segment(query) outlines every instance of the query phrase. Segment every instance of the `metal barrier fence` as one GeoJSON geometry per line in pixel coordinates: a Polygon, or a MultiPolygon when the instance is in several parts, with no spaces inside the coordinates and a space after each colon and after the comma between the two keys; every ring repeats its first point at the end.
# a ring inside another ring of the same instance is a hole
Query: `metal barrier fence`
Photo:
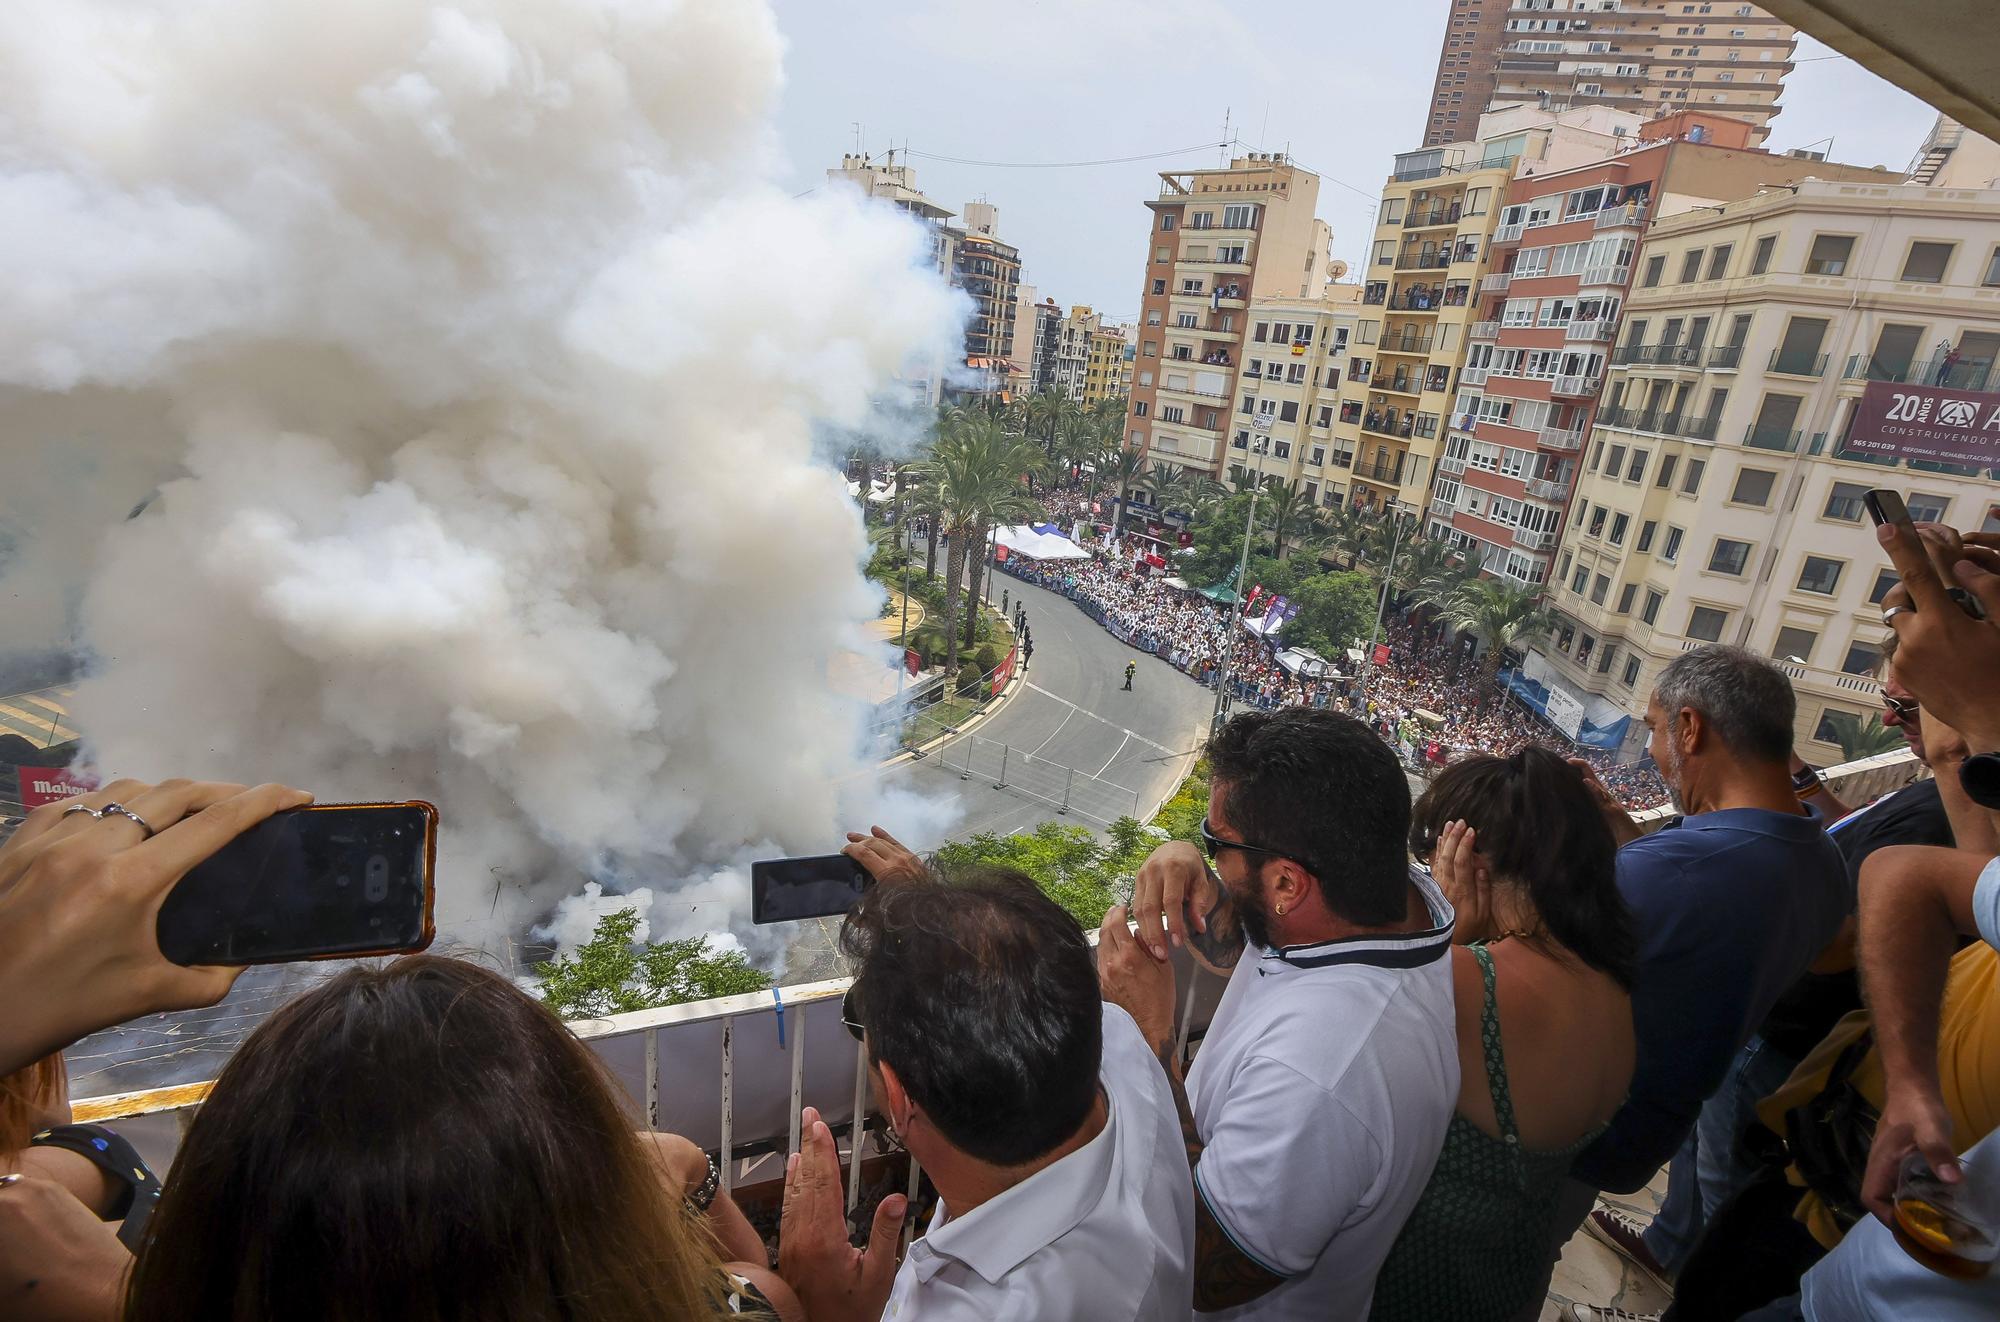
{"type": "Polygon", "coordinates": [[[961,781],[984,780],[995,788],[1056,807],[1060,814],[1076,816],[1105,827],[1123,815],[1145,820],[1140,791],[991,739],[967,735],[930,754],[927,764],[946,774],[955,774],[961,781]]]}

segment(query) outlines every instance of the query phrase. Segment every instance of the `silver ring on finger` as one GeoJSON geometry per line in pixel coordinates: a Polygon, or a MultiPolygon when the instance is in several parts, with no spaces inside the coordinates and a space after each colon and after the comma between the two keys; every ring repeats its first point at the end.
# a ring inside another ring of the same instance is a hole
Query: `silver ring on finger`
{"type": "Polygon", "coordinates": [[[22,1181],[25,1177],[20,1173],[10,1173],[0,1176],[0,1188],[9,1187],[22,1181]]]}
{"type": "Polygon", "coordinates": [[[1890,625],[1896,616],[1903,613],[1915,613],[1915,607],[1907,605],[1896,605],[1883,610],[1881,619],[1884,625],[1890,625]]]}
{"type": "Polygon", "coordinates": [[[121,816],[137,824],[144,832],[144,839],[151,839],[158,832],[148,822],[130,809],[121,804],[114,802],[105,805],[96,815],[100,818],[115,816],[121,816]]]}
{"type": "Polygon", "coordinates": [[[78,814],[85,814],[95,819],[101,819],[104,815],[104,811],[81,803],[66,806],[60,815],[65,818],[78,814]]]}

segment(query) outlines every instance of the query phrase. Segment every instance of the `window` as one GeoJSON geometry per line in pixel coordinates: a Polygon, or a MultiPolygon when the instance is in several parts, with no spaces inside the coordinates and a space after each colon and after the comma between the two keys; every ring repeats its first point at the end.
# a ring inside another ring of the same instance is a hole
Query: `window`
{"type": "Polygon", "coordinates": [[[1734,577],[1741,577],[1745,570],[1751,548],[1749,543],[1727,538],[1719,538],[1715,541],[1708,567],[1708,571],[1734,577]]]}
{"type": "Polygon", "coordinates": [[[1238,229],[1245,229],[1254,227],[1255,207],[1250,205],[1231,205],[1225,207],[1223,213],[1223,224],[1225,228],[1238,229]]]}
{"type": "Polygon", "coordinates": [[[1310,453],[1310,465],[1314,467],[1320,467],[1324,465],[1325,459],[1325,448],[1321,446],[1312,446],[1310,453]]]}
{"type": "Polygon", "coordinates": [[[1806,265],[1806,274],[1825,276],[1840,276],[1844,274],[1853,249],[1854,237],[1846,235],[1820,235],[1814,239],[1806,265]]]}
{"type": "Polygon", "coordinates": [[[1721,279],[1726,273],[1729,260],[1733,252],[1733,244],[1722,244],[1711,250],[1706,276],[1708,280],[1721,279]]]}
{"type": "Polygon", "coordinates": [[[1649,452],[1645,450],[1635,449],[1631,456],[1625,476],[1626,480],[1635,483],[1642,481],[1649,456],[1649,452]]]}
{"type": "Polygon", "coordinates": [[[1597,670],[1599,674],[1609,673],[1616,656],[1616,647],[1608,642],[1601,653],[1597,670]]]}
{"type": "Polygon", "coordinates": [[[1880,569],[1878,573],[1878,577],[1868,599],[1870,605],[1881,605],[1887,595],[1900,581],[1899,574],[1893,569],[1880,569]]]}
{"type": "Polygon", "coordinates": [[[1627,659],[1622,676],[1622,684],[1629,688],[1635,685],[1640,672],[1641,664],[1640,659],[1636,656],[1632,656],[1627,659]]]}
{"type": "Polygon", "coordinates": [[[1664,602],[1664,595],[1656,590],[1648,588],[1646,595],[1646,599],[1641,618],[1645,624],[1650,626],[1656,623],[1659,612],[1664,602]]]}
{"type": "Polygon", "coordinates": [[[1656,520],[1647,520],[1642,525],[1639,537],[1635,548],[1637,552],[1642,554],[1650,552],[1658,526],[1656,520]]]}
{"type": "Polygon", "coordinates": [[[1753,251],[1753,257],[1749,273],[1754,276],[1764,274],[1768,269],[1773,255],[1777,239],[1777,235],[1766,235],[1759,238],[1753,251]]]}
{"type": "Polygon", "coordinates": [[[1590,599],[1593,604],[1602,605],[1605,601],[1609,586],[1609,578],[1605,575],[1598,573],[1595,577],[1590,594],[1590,599]]]}
{"type": "Polygon", "coordinates": [[[1608,463],[1604,470],[1606,474],[1615,477],[1622,467],[1627,449],[1624,445],[1611,445],[1608,463]]]}
{"type": "Polygon", "coordinates": [[[1298,405],[1296,401],[1285,401],[1280,405],[1279,416],[1282,422],[1296,422],[1298,415],[1298,405]]]}
{"type": "Polygon", "coordinates": [[[1571,584],[1571,591],[1580,596],[1584,593],[1589,577],[1589,569],[1584,566],[1578,566],[1571,584]]]}
{"type": "Polygon", "coordinates": [[[1697,606],[1692,610],[1686,632],[1688,637],[1703,642],[1718,642],[1727,621],[1727,612],[1713,608],[1697,606]]]}
{"type": "Polygon", "coordinates": [[[1601,535],[1605,525],[1608,512],[1605,507],[1599,506],[1592,511],[1592,515],[1588,529],[1588,536],[1597,537],[1601,535]]]}
{"type": "Polygon", "coordinates": [[[1618,613],[1623,614],[1629,613],[1633,605],[1637,590],[1637,583],[1628,583],[1622,588],[1617,608],[1618,613]]]}
{"type": "Polygon", "coordinates": [[[1703,253],[1702,249],[1693,249],[1685,253],[1679,277],[1679,283],[1688,283],[1699,279],[1703,253]]]}
{"type": "Polygon", "coordinates": [[[1768,504],[1777,473],[1767,470],[1744,468],[1739,470],[1736,483],[1730,498],[1732,502],[1762,507],[1768,504]]]}
{"type": "Polygon", "coordinates": [[[1945,497],[1913,493],[1908,496],[1906,503],[1912,521],[1920,523],[1947,523],[1946,513],[1950,501],[1945,497]]]}
{"type": "Polygon", "coordinates": [[[1882,648],[1874,642],[1856,639],[1851,644],[1840,667],[1845,674],[1868,675],[1878,673],[1883,660],[1882,648]]]}
{"type": "Polygon", "coordinates": [[[1160,215],[1160,231],[1165,232],[1172,232],[1176,226],[1176,215],[1164,212],[1160,215]]]}
{"type": "Polygon", "coordinates": [[[1779,628],[1773,647],[1772,654],[1774,658],[1801,664],[1809,663],[1818,636],[1815,631],[1789,626],[1779,628]]]}
{"type": "Polygon", "coordinates": [[[1134,403],[1133,408],[1134,416],[1140,417],[1144,417],[1148,415],[1149,405],[1147,401],[1140,400],[1134,403]]]}
{"type": "Polygon", "coordinates": [[[1664,489],[1671,485],[1678,461],[1678,455],[1667,454],[1663,457],[1656,478],[1656,487],[1664,489]]]}
{"type": "Polygon", "coordinates": [[[1839,740],[1839,730],[1834,718],[1840,715],[1854,715],[1839,708],[1830,706],[1825,708],[1811,738],[1817,741],[1838,744],[1839,740]]]}
{"type": "Polygon", "coordinates": [[[1865,509],[1863,497],[1867,488],[1857,484],[1836,482],[1832,485],[1822,517],[1853,523],[1859,522],[1865,509]]]}
{"type": "Polygon", "coordinates": [[[1805,557],[1797,586],[1798,590],[1831,596],[1836,590],[1843,565],[1840,561],[1818,556],[1809,555],[1805,557]]]}
{"type": "Polygon", "coordinates": [[[2000,247],[1996,247],[1990,256],[1989,261],[1981,281],[1982,285],[1989,287],[2000,286],[2000,247]]]}
{"type": "Polygon", "coordinates": [[[1629,527],[1629,515],[1621,512],[1616,515],[1612,522],[1608,540],[1614,545],[1622,545],[1629,527]]]}
{"type": "Polygon", "coordinates": [[[1683,494],[1693,495],[1697,493],[1706,465],[1706,460],[1690,459],[1681,489],[1683,494]]]}
{"type": "Polygon", "coordinates": [[[1666,259],[1664,254],[1650,256],[1645,268],[1641,283],[1641,288],[1652,288],[1659,285],[1663,276],[1666,259]]]}
{"type": "Polygon", "coordinates": [[[1380,223],[1385,224],[1399,223],[1403,220],[1405,212],[1405,198],[1389,198],[1384,200],[1383,209],[1380,223]]]}
{"type": "Polygon", "coordinates": [[[1905,282],[1941,283],[1955,247],[1953,243],[1917,241],[1911,244],[1900,279],[1905,282]]]}
{"type": "Polygon", "coordinates": [[[1684,536],[1684,529],[1669,525],[1667,532],[1667,536],[1661,552],[1661,559],[1671,564],[1677,560],[1684,536]]]}

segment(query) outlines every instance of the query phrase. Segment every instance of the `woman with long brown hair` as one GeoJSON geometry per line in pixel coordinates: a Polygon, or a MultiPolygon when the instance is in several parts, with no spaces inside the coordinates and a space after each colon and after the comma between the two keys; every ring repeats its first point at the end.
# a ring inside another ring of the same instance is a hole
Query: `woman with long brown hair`
{"type": "Polygon", "coordinates": [[[720,1264],[714,1239],[633,1127],[602,1064],[547,1009],[495,973],[452,959],[416,955],[377,969],[350,969],[284,1007],[247,1040],[227,1065],[183,1142],[133,1275],[125,1317],[131,1322],[645,1322],[746,1314],[798,1319],[797,1301],[763,1262],[720,1264]]]}

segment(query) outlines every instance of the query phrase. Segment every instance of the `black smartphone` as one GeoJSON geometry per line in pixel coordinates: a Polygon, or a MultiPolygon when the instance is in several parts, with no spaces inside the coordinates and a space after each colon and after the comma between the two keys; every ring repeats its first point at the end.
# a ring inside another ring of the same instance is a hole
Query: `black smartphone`
{"type": "Polygon", "coordinates": [[[764,924],[843,915],[874,880],[858,863],[844,854],[757,861],[751,867],[752,923],[764,924]]]}
{"type": "Polygon", "coordinates": [[[253,827],[189,871],[166,896],[155,925],[160,949],[169,960],[180,965],[243,965],[414,952],[427,948],[434,937],[436,809],[426,802],[315,805],[278,813],[253,827]]]}
{"type": "MultiPolygon", "coordinates": [[[[1898,492],[1888,489],[1869,489],[1864,494],[1864,504],[1874,524],[1895,523],[1907,530],[1912,537],[1918,536],[1904,499],[1898,492]]],[[[1988,616],[1983,604],[1970,590],[1949,582],[1947,567],[1939,564],[1938,573],[1945,582],[1946,593],[1968,616],[1983,621],[1988,616]]]]}

